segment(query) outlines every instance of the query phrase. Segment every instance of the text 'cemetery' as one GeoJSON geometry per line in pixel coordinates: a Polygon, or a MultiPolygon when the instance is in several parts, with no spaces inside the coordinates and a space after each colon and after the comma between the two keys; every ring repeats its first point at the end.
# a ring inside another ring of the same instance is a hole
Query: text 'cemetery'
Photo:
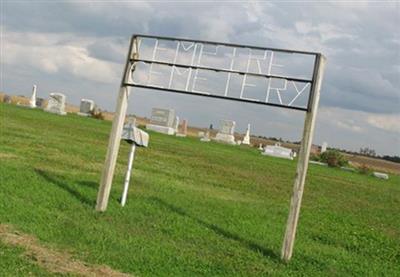
{"type": "Polygon", "coordinates": [[[140,55],[132,60],[131,74],[127,85],[157,89],[192,94],[199,94],[212,97],[225,98],[247,102],[279,106],[307,111],[312,82],[313,65],[315,60],[315,53],[301,52],[290,53],[280,50],[259,49],[255,47],[233,46],[226,44],[216,44],[201,42],[141,37],[137,43],[137,48],[140,55]]]}

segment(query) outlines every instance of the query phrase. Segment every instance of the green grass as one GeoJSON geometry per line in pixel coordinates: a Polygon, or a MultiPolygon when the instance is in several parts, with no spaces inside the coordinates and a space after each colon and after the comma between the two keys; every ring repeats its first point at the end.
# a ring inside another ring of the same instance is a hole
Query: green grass
{"type": "Polygon", "coordinates": [[[51,274],[47,272],[38,266],[34,264],[30,258],[22,254],[24,251],[23,249],[14,247],[10,247],[0,242],[0,276],[4,277],[13,276],[51,276],[51,274]]]}
{"type": "MultiPolygon", "coordinates": [[[[74,257],[95,264],[105,264],[115,269],[141,276],[245,276],[256,275],[293,276],[327,276],[400,276],[400,176],[391,176],[389,180],[382,180],[369,176],[310,164],[293,258],[289,264],[282,263],[279,258],[288,210],[296,164],[292,161],[262,156],[254,149],[211,143],[202,143],[194,138],[179,138],[150,132],[150,148],[137,150],[127,205],[121,209],[118,200],[121,194],[129,147],[126,143],[122,143],[115,174],[108,210],[102,214],[94,211],[97,190],[105,155],[111,123],[72,115],[64,117],[0,103],[0,222],[11,224],[21,231],[34,235],[45,245],[72,252],[74,257]]],[[[0,253],[2,271],[9,275],[16,273],[26,260],[14,259],[18,250],[7,248],[0,253]]]]}

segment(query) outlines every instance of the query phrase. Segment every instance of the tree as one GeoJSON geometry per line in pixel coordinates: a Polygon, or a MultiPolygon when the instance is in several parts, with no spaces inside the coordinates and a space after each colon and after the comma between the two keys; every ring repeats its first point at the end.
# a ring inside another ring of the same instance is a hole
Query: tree
{"type": "Polygon", "coordinates": [[[348,160],[345,158],[343,154],[336,150],[327,150],[327,151],[321,154],[320,157],[320,161],[328,164],[328,166],[335,167],[340,167],[344,166],[348,164],[348,160]]]}

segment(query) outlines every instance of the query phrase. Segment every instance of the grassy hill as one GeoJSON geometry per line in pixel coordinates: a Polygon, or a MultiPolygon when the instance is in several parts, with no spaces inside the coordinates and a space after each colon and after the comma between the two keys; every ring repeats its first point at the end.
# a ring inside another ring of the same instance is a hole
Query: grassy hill
{"type": "MultiPolygon", "coordinates": [[[[49,248],[67,251],[75,258],[91,264],[105,264],[116,270],[142,276],[191,276],[196,275],[229,276],[270,275],[279,276],[296,275],[367,276],[400,276],[400,177],[395,175],[386,181],[363,175],[310,164],[293,259],[288,265],[280,261],[279,256],[286,222],[296,162],[261,156],[256,149],[211,143],[202,143],[194,138],[180,138],[151,133],[150,148],[137,150],[127,205],[122,209],[117,201],[121,194],[128,153],[128,144],[122,143],[108,210],[102,214],[94,211],[98,185],[104,160],[111,123],[72,115],[64,117],[6,104],[0,104],[0,224],[8,224],[20,231],[32,235],[49,248]]],[[[40,276],[50,273],[38,266],[34,259],[22,254],[24,249],[15,248],[0,241],[0,276],[9,276],[33,274],[40,276]]]]}

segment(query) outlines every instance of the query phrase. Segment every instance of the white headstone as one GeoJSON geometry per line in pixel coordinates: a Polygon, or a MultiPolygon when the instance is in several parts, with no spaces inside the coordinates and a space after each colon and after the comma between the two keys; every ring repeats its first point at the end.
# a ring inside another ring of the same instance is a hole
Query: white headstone
{"type": "Polygon", "coordinates": [[[34,108],[36,108],[36,94],[37,86],[35,85],[33,85],[32,93],[29,103],[29,107],[34,108]]]}
{"type": "Polygon", "coordinates": [[[200,140],[200,141],[205,142],[209,142],[210,140],[210,134],[208,130],[205,134],[203,131],[203,135],[204,135],[200,140]]]}
{"type": "Polygon", "coordinates": [[[264,155],[272,156],[277,157],[284,158],[288,159],[293,160],[293,153],[292,149],[286,148],[279,145],[275,145],[273,146],[269,145],[265,147],[263,152],[261,153],[264,155]]]}
{"type": "Polygon", "coordinates": [[[248,125],[245,136],[242,142],[242,144],[249,145],[250,145],[250,124],[248,124],[248,125]]]}
{"type": "Polygon", "coordinates": [[[81,99],[80,108],[80,112],[79,110],[78,115],[85,116],[90,116],[93,111],[95,107],[95,104],[93,100],[85,99],[81,99]]]}
{"type": "Polygon", "coordinates": [[[235,121],[227,120],[221,120],[221,126],[219,131],[214,139],[214,140],[225,143],[232,144],[236,144],[234,136],[234,132],[235,126],[236,125],[235,121]]]}
{"type": "Polygon", "coordinates": [[[263,146],[260,142],[258,149],[260,150],[264,150],[263,146]]]}
{"type": "Polygon", "coordinates": [[[180,121],[178,116],[176,116],[174,122],[173,127],[175,131],[175,133],[178,132],[179,123],[180,121]]]}
{"type": "Polygon", "coordinates": [[[202,138],[203,136],[204,138],[205,133],[203,131],[199,131],[198,133],[198,137],[202,138]]]}
{"type": "Polygon", "coordinates": [[[182,122],[180,126],[180,128],[178,128],[178,131],[176,135],[180,137],[186,137],[187,133],[187,129],[188,123],[186,119],[182,120],[182,122]]]}
{"type": "Polygon", "coordinates": [[[49,98],[47,105],[47,106],[45,109],[46,112],[55,113],[61,115],[66,115],[65,109],[65,105],[66,97],[64,94],[60,93],[50,93],[49,98]]]}
{"type": "Polygon", "coordinates": [[[146,125],[146,129],[170,135],[174,135],[175,133],[175,126],[174,124],[176,120],[175,113],[176,112],[172,109],[166,109],[154,108],[153,107],[150,122],[151,123],[146,125]]]}
{"type": "Polygon", "coordinates": [[[321,153],[323,153],[327,151],[328,143],[327,142],[323,142],[322,146],[321,147],[321,153]]]}
{"type": "Polygon", "coordinates": [[[388,178],[389,180],[389,175],[385,173],[377,172],[373,172],[373,175],[378,178],[387,180],[388,178]]]}
{"type": "Polygon", "coordinates": [[[327,166],[329,165],[326,163],[321,162],[312,160],[309,160],[309,163],[318,165],[327,166]]]}
{"type": "Polygon", "coordinates": [[[356,169],[351,167],[339,167],[343,170],[352,172],[356,172],[356,169]]]}

